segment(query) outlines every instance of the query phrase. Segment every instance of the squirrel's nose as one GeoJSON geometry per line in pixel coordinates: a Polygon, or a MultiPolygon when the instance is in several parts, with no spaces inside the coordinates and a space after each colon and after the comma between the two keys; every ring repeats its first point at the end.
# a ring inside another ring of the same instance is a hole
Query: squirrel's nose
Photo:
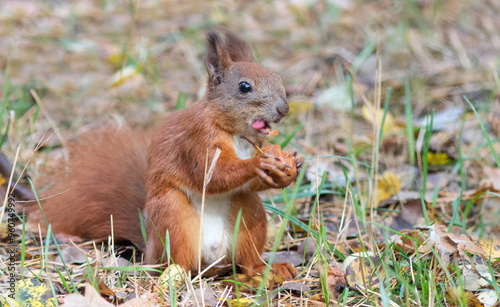
{"type": "Polygon", "coordinates": [[[289,110],[289,106],[287,102],[285,101],[283,101],[276,109],[278,114],[283,117],[287,114],[289,110]]]}

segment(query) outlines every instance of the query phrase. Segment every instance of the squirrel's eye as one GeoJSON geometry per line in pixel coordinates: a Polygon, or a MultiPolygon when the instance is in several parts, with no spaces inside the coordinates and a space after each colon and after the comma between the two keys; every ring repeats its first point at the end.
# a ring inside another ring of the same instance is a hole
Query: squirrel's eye
{"type": "Polygon", "coordinates": [[[252,87],[251,86],[248,82],[244,81],[243,81],[239,83],[239,91],[242,93],[247,93],[252,91],[252,87]]]}

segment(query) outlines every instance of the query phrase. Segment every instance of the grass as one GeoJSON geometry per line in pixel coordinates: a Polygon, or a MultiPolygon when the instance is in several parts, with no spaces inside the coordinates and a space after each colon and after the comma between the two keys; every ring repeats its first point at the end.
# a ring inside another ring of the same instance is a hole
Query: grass
{"type": "MultiPolygon", "coordinates": [[[[263,195],[271,226],[275,230],[268,251],[294,250],[309,238],[315,245],[312,255],[301,254],[304,260],[296,280],[310,287],[303,293],[286,289],[287,282],[274,288],[266,285],[267,277],[252,285],[254,292],[245,291],[246,282],[233,282],[236,288],[228,292],[223,281],[181,274],[181,283],[174,278],[158,279],[155,267],[139,265],[134,257],[116,256],[120,249],[112,243],[76,245],[86,251],[84,263],[56,265],[53,258],[67,248],[50,233],[45,240],[29,230],[20,215],[15,266],[0,261],[0,292],[5,292],[11,266],[26,280],[37,279],[47,285],[47,296],[61,298],[72,293],[80,293],[86,282],[99,289],[104,284],[120,296],[113,299],[122,302],[156,291],[163,305],[180,305],[197,288],[208,287],[219,297],[234,299],[234,307],[249,300],[255,305],[319,306],[326,304],[380,306],[468,306],[478,294],[490,289],[498,292],[499,266],[496,259],[483,259],[482,263],[491,276],[479,290],[466,290],[463,265],[468,260],[458,257],[448,266],[437,248],[424,255],[418,250],[423,243],[412,236],[418,234],[389,227],[402,211],[403,192],[415,192],[423,207],[419,222],[428,226],[444,224],[450,232],[457,226],[469,235],[498,240],[498,191],[481,190],[480,181],[486,179],[483,166],[500,168],[498,131],[494,124],[498,119],[498,36],[500,25],[496,17],[500,9],[494,2],[438,1],[431,3],[409,0],[398,3],[355,1],[351,3],[305,5],[273,0],[250,7],[243,4],[214,2],[197,6],[188,2],[175,7],[158,2],[138,3],[131,1],[125,6],[116,1],[46,4],[28,1],[0,19],[1,43],[10,49],[0,60],[1,99],[0,108],[0,149],[13,162],[16,149],[21,148],[17,172],[25,186],[31,186],[25,175],[31,176],[35,193],[44,189],[43,165],[53,163],[63,141],[53,137],[31,158],[33,150],[47,131],[67,139],[97,122],[124,121],[133,126],[154,129],[168,112],[191,105],[199,96],[205,80],[203,64],[203,31],[210,25],[223,24],[249,40],[263,65],[284,73],[290,101],[300,107],[290,115],[273,141],[308,158],[295,186],[263,195]],[[375,257],[346,276],[350,286],[338,289],[329,268],[340,265],[357,253],[369,253],[375,257]],[[385,171],[395,172],[401,181],[401,193],[382,207],[374,200],[382,183],[378,180],[385,171]],[[457,105],[465,108],[458,128],[435,130],[435,114],[457,105]],[[349,100],[320,105],[314,103],[321,94],[338,86],[349,100]],[[428,153],[454,151],[456,158],[446,165],[434,165],[428,153]],[[360,107],[369,103],[382,115],[380,121],[364,118],[360,107]],[[369,289],[355,286],[364,285],[370,272],[378,276],[380,286],[369,289]],[[431,119],[424,127],[415,126],[415,120],[429,114],[431,119]],[[390,131],[382,131],[389,116],[396,118],[390,131]],[[408,239],[412,246],[397,245],[395,236],[408,239]],[[35,88],[44,109],[29,92],[35,88]],[[129,264],[117,263],[117,258],[131,259],[129,264]],[[103,259],[115,262],[116,266],[101,263],[103,259]],[[27,173],[19,175],[25,164],[27,173]],[[445,200],[444,191],[453,197],[445,200]],[[403,172],[408,167],[413,175],[403,172]],[[8,43],[10,38],[20,45],[8,43]]],[[[0,254],[5,255],[9,244],[0,243],[0,254]]],[[[191,297],[200,306],[207,298],[191,297]]]]}

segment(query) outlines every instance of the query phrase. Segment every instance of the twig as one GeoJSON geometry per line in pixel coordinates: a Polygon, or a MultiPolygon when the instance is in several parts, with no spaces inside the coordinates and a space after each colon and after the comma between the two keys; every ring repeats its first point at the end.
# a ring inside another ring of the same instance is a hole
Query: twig
{"type": "Polygon", "coordinates": [[[245,136],[244,135],[240,135],[240,138],[244,139],[250,143],[257,151],[259,151],[260,154],[264,154],[264,153],[261,148],[257,145],[251,140],[245,136]]]}

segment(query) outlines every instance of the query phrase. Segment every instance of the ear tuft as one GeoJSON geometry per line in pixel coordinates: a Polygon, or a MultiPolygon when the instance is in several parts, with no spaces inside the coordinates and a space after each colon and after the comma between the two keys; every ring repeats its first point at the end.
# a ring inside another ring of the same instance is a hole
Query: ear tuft
{"type": "Polygon", "coordinates": [[[210,78],[220,84],[221,79],[225,72],[231,65],[231,59],[221,38],[219,34],[211,31],[207,33],[207,52],[205,62],[206,67],[210,78]]]}
{"type": "Polygon", "coordinates": [[[226,37],[226,49],[230,57],[233,62],[253,62],[255,61],[250,48],[246,42],[241,39],[233,33],[229,31],[225,31],[226,37]]]}

